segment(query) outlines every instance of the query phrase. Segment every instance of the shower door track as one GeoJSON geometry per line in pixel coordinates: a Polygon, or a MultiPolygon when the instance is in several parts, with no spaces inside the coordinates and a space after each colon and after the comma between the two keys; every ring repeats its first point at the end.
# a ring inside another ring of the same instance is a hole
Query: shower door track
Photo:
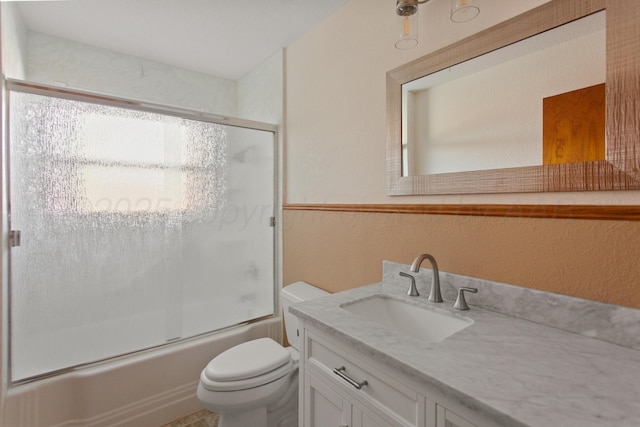
{"type": "Polygon", "coordinates": [[[116,97],[115,96],[66,87],[59,87],[13,79],[6,79],[6,86],[9,91],[14,91],[49,96],[53,94],[57,97],[65,99],[76,100],[98,104],[147,112],[164,114],[187,119],[197,120],[210,123],[268,131],[277,133],[278,126],[273,124],[213,114],[208,112],[191,110],[185,108],[152,103],[146,101],[116,97]]]}

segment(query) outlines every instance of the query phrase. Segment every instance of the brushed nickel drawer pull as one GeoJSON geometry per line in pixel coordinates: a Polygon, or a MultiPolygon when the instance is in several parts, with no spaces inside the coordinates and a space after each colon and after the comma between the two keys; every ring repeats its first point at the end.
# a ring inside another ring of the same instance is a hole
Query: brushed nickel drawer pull
{"type": "Polygon", "coordinates": [[[351,385],[358,390],[360,390],[363,386],[368,385],[367,379],[361,382],[358,382],[353,379],[346,374],[346,368],[347,367],[343,366],[342,367],[336,368],[333,369],[334,374],[338,375],[340,377],[346,381],[351,385]]]}

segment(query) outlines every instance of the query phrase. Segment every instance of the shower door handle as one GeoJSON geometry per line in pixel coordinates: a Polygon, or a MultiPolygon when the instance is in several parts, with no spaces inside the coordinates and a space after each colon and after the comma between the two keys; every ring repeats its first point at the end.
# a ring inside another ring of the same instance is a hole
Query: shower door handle
{"type": "Polygon", "coordinates": [[[11,230],[9,233],[9,246],[12,247],[19,247],[21,244],[21,231],[19,230],[11,230]]]}

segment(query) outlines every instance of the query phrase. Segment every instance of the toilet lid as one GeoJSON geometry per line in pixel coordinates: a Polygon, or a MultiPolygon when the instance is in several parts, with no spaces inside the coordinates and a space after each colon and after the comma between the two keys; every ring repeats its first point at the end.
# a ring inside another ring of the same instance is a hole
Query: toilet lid
{"type": "Polygon", "coordinates": [[[225,351],[213,359],[206,367],[203,373],[206,378],[214,382],[238,381],[251,378],[262,375],[281,367],[291,361],[291,353],[285,348],[270,338],[261,338],[240,344],[225,351]]]}
{"type": "Polygon", "coordinates": [[[261,375],[250,378],[231,381],[217,381],[207,378],[205,371],[204,369],[201,375],[200,384],[206,389],[212,391],[228,392],[231,391],[240,391],[257,388],[267,384],[272,384],[275,382],[287,377],[297,367],[297,363],[290,359],[287,363],[276,369],[261,375]]]}

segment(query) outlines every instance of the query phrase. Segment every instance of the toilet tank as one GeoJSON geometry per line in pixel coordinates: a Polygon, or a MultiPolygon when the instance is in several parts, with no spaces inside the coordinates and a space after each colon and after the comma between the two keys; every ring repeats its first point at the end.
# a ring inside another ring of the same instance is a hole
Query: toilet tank
{"type": "Polygon", "coordinates": [[[280,294],[284,317],[285,327],[288,341],[292,347],[298,350],[299,338],[298,324],[297,317],[288,312],[288,307],[292,304],[329,295],[329,293],[316,287],[304,282],[296,282],[286,286],[282,289],[280,294]]]}

